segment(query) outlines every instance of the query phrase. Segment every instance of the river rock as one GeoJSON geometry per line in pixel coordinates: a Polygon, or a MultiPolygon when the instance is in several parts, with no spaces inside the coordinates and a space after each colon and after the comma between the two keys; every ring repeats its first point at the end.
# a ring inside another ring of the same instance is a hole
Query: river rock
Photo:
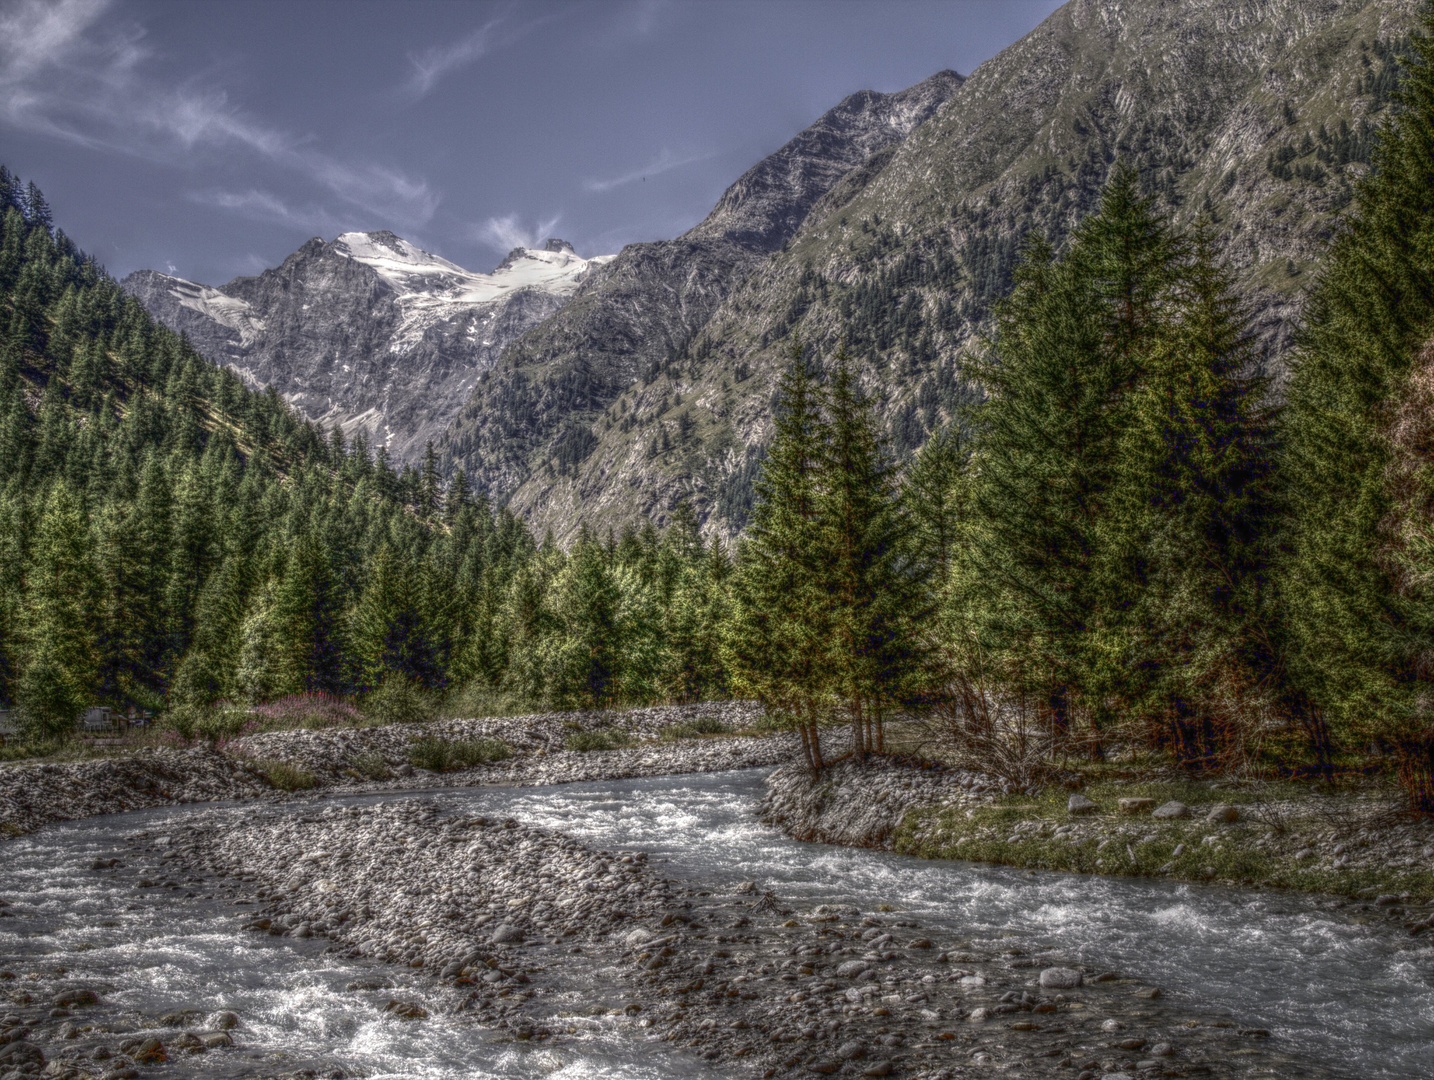
{"type": "Polygon", "coordinates": [[[231,1011],[221,1011],[213,1014],[207,1019],[207,1026],[219,1031],[226,1031],[231,1030],[239,1024],[239,1018],[237,1014],[231,1011]]]}
{"type": "Polygon", "coordinates": [[[27,1069],[35,1069],[44,1066],[46,1060],[41,1048],[28,1041],[20,1040],[0,1046],[0,1069],[20,1068],[27,1069]]]}
{"type": "Polygon", "coordinates": [[[1128,797],[1118,799],[1118,812],[1127,815],[1138,815],[1152,812],[1156,806],[1156,802],[1153,798],[1143,797],[1128,797]]]}
{"type": "Polygon", "coordinates": [[[99,997],[93,990],[77,988],[63,992],[54,999],[53,1003],[56,1008],[71,1008],[98,1005],[100,1001],[99,997]]]}
{"type": "Polygon", "coordinates": [[[838,1057],[845,1060],[853,1060],[865,1057],[867,1047],[861,1040],[852,1040],[839,1046],[837,1053],[838,1057]]]}
{"type": "Polygon", "coordinates": [[[870,965],[865,962],[858,960],[851,960],[842,963],[837,967],[835,975],[840,978],[856,978],[866,971],[870,965]]]}
{"type": "Polygon", "coordinates": [[[1206,820],[1212,823],[1232,823],[1240,820],[1240,812],[1235,806],[1228,804],[1218,804],[1211,809],[1207,815],[1206,820]]]}
{"type": "Polygon", "coordinates": [[[1153,811],[1152,816],[1157,819],[1167,820],[1190,817],[1190,810],[1188,806],[1176,800],[1172,800],[1160,806],[1153,811]]]}
{"type": "Polygon", "coordinates": [[[873,1077],[883,1077],[887,1076],[892,1072],[893,1066],[890,1061],[883,1060],[870,1063],[862,1072],[862,1076],[873,1077]]]}
{"type": "Polygon", "coordinates": [[[510,924],[504,923],[495,929],[491,938],[492,942],[496,944],[519,942],[523,940],[523,932],[510,924]]]}
{"type": "Polygon", "coordinates": [[[1067,803],[1067,811],[1069,815],[1078,816],[1092,814],[1097,812],[1099,808],[1095,802],[1083,794],[1075,793],[1070,796],[1067,803]]]}
{"type": "Polygon", "coordinates": [[[1082,985],[1083,979],[1083,973],[1076,969],[1064,967],[1051,967],[1042,970],[1039,977],[1040,987],[1048,989],[1071,989],[1082,985]]]}

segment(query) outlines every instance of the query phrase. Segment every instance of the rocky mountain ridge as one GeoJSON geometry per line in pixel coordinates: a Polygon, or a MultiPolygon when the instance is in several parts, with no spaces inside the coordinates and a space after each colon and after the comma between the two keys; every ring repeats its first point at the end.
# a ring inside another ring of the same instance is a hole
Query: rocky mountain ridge
{"type": "Polygon", "coordinates": [[[185,334],[207,359],[231,367],[253,386],[271,386],[308,418],[365,438],[400,463],[419,460],[428,442],[437,440],[477,383],[508,343],[558,310],[610,256],[582,260],[566,241],[550,239],[543,249],[515,248],[491,274],[472,273],[387,231],[343,234],[331,242],[314,237],[277,268],[215,288],[152,271],[134,272],[121,283],[157,318],[185,334]]]}
{"type": "MultiPolygon", "coordinates": [[[[960,361],[986,325],[991,303],[1005,292],[1025,236],[1038,231],[1059,247],[1075,223],[1093,208],[1115,162],[1128,162],[1177,225],[1210,220],[1246,298],[1271,371],[1278,376],[1313,268],[1366,165],[1418,4],[1405,0],[1072,0],[1030,34],[975,70],[926,121],[843,176],[808,210],[791,238],[750,266],[688,342],[631,379],[605,406],[593,399],[546,418],[547,430],[563,430],[566,455],[529,451],[527,479],[509,488],[516,466],[489,483],[495,495],[562,539],[585,523],[601,531],[664,514],[680,500],[690,500],[710,531],[731,535],[745,522],[762,448],[770,436],[772,395],[792,334],[827,357],[845,339],[899,455],[912,452],[980,391],[964,380],[960,361]]],[[[455,462],[475,467],[488,451],[482,443],[461,443],[471,404],[445,439],[455,462]]],[[[581,340],[526,374],[535,384],[587,347],[581,340]]],[[[500,372],[569,311],[515,343],[498,366],[500,372]]]]}
{"type": "MultiPolygon", "coordinates": [[[[904,91],[888,94],[865,91],[851,95],[746,173],[727,190],[705,220],[676,240],[629,245],[585,283],[567,307],[509,347],[445,434],[441,449],[447,468],[462,467],[496,499],[511,499],[526,512],[545,498],[548,476],[568,473],[586,459],[597,438],[589,422],[636,380],[668,362],[702,327],[735,286],[772,252],[780,250],[829,191],[876,154],[893,147],[934,114],[961,86],[962,76],[945,70],[904,91]]],[[[585,510],[575,510],[570,524],[565,511],[556,515],[559,533],[568,536],[585,510]]],[[[640,506],[638,514],[661,507],[640,506]]]]}

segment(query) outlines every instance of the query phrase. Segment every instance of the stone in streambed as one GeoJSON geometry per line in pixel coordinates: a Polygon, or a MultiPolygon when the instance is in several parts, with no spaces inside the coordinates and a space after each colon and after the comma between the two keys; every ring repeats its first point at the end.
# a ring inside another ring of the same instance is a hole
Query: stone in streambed
{"type": "Polygon", "coordinates": [[[100,1001],[99,997],[93,990],[77,988],[63,992],[54,999],[53,1004],[56,1008],[73,1008],[97,1005],[100,1001]]]}
{"type": "Polygon", "coordinates": [[[1068,815],[1078,816],[1096,813],[1099,808],[1096,803],[1083,794],[1077,793],[1069,796],[1067,807],[1068,815]]]}
{"type": "Polygon", "coordinates": [[[1128,797],[1118,799],[1118,812],[1125,815],[1138,815],[1152,812],[1156,807],[1156,802],[1153,798],[1143,797],[1128,797]]]}
{"type": "Polygon", "coordinates": [[[1039,978],[1040,987],[1048,989],[1070,989],[1081,986],[1083,981],[1083,973],[1077,969],[1062,967],[1051,967],[1041,971],[1039,978]]]}
{"type": "Polygon", "coordinates": [[[840,1045],[836,1053],[838,1057],[844,1060],[854,1060],[864,1057],[866,1053],[866,1046],[861,1040],[853,1040],[840,1045]]]}
{"type": "Polygon", "coordinates": [[[891,1062],[883,1060],[871,1063],[863,1070],[862,1075],[869,1077],[883,1077],[888,1076],[891,1072],[893,1067],[891,1062]]]}
{"type": "Polygon", "coordinates": [[[493,933],[491,941],[495,944],[522,942],[523,938],[522,931],[510,924],[505,923],[497,927],[493,933]]]}
{"type": "Polygon", "coordinates": [[[30,1042],[21,1040],[0,1046],[0,1069],[20,1069],[26,1071],[43,1067],[46,1062],[45,1056],[39,1047],[30,1042]]]}

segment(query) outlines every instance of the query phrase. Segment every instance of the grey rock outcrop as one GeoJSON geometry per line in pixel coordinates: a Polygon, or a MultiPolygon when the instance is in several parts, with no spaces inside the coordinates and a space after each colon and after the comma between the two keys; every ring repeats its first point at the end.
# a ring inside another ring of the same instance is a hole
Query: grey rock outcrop
{"type": "Polygon", "coordinates": [[[234,368],[251,386],[272,387],[308,418],[366,438],[401,463],[420,459],[429,440],[437,441],[465,400],[508,343],[555,313],[605,259],[581,260],[566,241],[550,239],[543,249],[514,249],[491,274],[475,274],[420,249],[389,232],[344,234],[332,242],[313,238],[276,268],[214,288],[152,271],[135,271],[122,283],[156,318],[186,335],[206,359],[234,368]]]}
{"type": "Polygon", "coordinates": [[[846,176],[903,139],[938,110],[962,84],[960,75],[946,70],[906,90],[888,95],[866,91],[849,97],[735,181],[704,221],[676,240],[630,245],[588,279],[564,310],[510,346],[489,378],[483,380],[446,435],[441,449],[449,468],[461,466],[496,498],[512,497],[514,509],[535,513],[564,536],[577,526],[574,503],[590,495],[557,486],[576,471],[599,438],[589,427],[592,415],[608,407],[622,391],[666,362],[704,326],[717,307],[760,262],[789,241],[815,205],[846,176]]]}

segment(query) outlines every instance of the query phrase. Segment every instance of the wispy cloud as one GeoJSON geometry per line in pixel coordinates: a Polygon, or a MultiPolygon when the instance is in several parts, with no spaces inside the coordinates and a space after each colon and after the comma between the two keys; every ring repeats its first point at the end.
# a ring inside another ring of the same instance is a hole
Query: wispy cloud
{"type": "Polygon", "coordinates": [[[550,236],[560,220],[559,215],[537,222],[534,230],[527,229],[515,213],[499,217],[491,217],[472,231],[475,239],[499,252],[506,253],[517,247],[535,248],[550,236]]]}
{"type": "Polygon", "coordinates": [[[620,176],[606,179],[589,179],[584,182],[584,188],[591,192],[602,193],[692,164],[712,158],[714,153],[705,153],[678,157],[665,148],[657,157],[642,167],[620,176]]]}
{"type": "Polygon", "coordinates": [[[272,192],[256,188],[245,190],[203,190],[189,193],[188,197],[192,202],[229,211],[253,220],[298,227],[317,235],[335,235],[351,223],[337,218],[320,206],[295,206],[272,192]]]}
{"type": "Polygon", "coordinates": [[[413,72],[401,89],[401,96],[416,100],[427,95],[445,76],[468,66],[493,52],[510,46],[560,16],[555,12],[515,25],[510,18],[517,5],[512,5],[456,42],[434,46],[407,56],[413,72]]]}
{"type": "MultiPolygon", "coordinates": [[[[428,222],[439,200],[423,180],[378,164],[340,160],[317,149],[310,141],[263,122],[232,102],[224,90],[195,80],[173,86],[146,73],[150,54],[142,26],[113,17],[111,0],[19,0],[0,8],[0,124],[111,152],[176,163],[192,161],[196,151],[254,157],[301,176],[347,204],[395,226],[411,228],[428,222]]],[[[276,208],[252,192],[234,200],[231,209],[264,220],[285,220],[276,208]]]]}

